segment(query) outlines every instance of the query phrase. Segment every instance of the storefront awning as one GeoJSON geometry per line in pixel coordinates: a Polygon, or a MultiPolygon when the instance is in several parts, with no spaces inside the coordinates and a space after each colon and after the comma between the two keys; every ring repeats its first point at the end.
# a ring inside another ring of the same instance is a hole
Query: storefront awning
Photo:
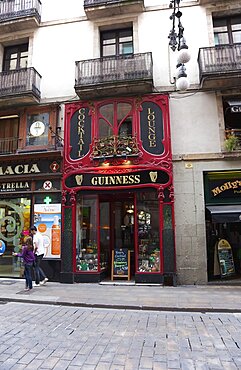
{"type": "Polygon", "coordinates": [[[206,207],[210,212],[211,213],[212,221],[215,222],[222,223],[237,222],[241,222],[241,205],[220,205],[218,206],[210,206],[206,207]]]}

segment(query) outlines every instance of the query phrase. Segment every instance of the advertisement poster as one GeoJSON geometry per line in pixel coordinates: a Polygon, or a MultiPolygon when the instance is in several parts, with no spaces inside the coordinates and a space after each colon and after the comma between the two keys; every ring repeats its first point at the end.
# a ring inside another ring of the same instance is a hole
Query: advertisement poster
{"type": "Polygon", "coordinates": [[[61,248],[61,204],[48,204],[50,205],[42,204],[34,204],[34,224],[42,235],[44,240],[44,250],[45,248],[44,258],[60,258],[61,248]]]}

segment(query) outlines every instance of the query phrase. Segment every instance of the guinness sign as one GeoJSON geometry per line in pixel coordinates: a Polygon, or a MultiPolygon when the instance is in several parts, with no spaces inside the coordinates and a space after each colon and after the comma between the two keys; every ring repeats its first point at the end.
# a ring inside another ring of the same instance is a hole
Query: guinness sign
{"type": "Polygon", "coordinates": [[[70,188],[75,187],[90,187],[94,188],[117,187],[125,187],[141,185],[146,184],[167,184],[169,180],[169,176],[166,172],[162,171],[140,171],[138,172],[129,173],[121,174],[92,174],[88,173],[84,174],[78,174],[69,176],[66,180],[66,186],[70,188]]]}

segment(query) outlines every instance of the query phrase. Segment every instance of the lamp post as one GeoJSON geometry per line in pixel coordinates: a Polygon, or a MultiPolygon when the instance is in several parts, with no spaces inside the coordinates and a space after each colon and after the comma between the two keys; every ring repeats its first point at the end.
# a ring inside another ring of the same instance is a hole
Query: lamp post
{"type": "Polygon", "coordinates": [[[182,13],[180,10],[180,2],[183,0],[171,0],[169,6],[173,11],[169,19],[172,20],[172,28],[168,36],[170,48],[175,52],[177,50],[178,52],[176,68],[177,68],[176,75],[176,88],[181,91],[188,90],[189,84],[187,77],[185,64],[189,61],[191,57],[184,36],[184,28],[181,22],[182,13]],[[176,28],[176,20],[177,22],[177,31],[176,28]]]}

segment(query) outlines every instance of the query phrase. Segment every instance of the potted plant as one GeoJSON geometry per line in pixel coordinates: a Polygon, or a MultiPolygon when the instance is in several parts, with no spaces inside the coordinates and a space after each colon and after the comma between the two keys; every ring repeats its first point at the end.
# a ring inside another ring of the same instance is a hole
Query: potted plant
{"type": "Polygon", "coordinates": [[[235,150],[236,148],[237,150],[238,142],[238,138],[235,134],[231,132],[232,133],[229,133],[226,137],[226,138],[224,142],[225,147],[228,152],[231,152],[235,150]]]}

